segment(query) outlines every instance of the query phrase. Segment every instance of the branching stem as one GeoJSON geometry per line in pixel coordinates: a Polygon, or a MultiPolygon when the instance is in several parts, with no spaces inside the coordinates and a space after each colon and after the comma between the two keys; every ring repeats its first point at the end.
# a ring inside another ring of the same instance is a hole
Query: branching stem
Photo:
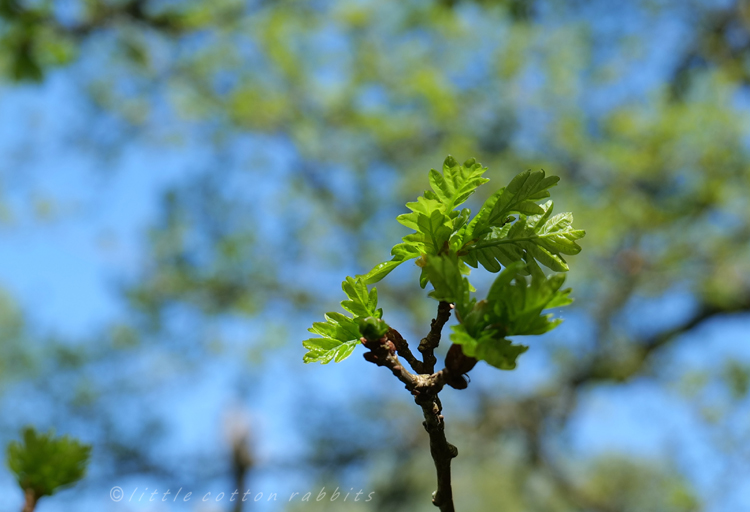
{"type": "Polygon", "coordinates": [[[441,337],[441,333],[445,323],[449,320],[451,311],[451,304],[447,302],[441,301],[438,306],[437,314],[436,318],[432,320],[430,331],[427,336],[420,341],[418,350],[423,355],[424,367],[424,373],[433,373],[435,364],[437,360],[434,354],[434,350],[438,347],[441,337]]]}
{"type": "Polygon", "coordinates": [[[425,420],[423,424],[430,438],[430,450],[435,466],[437,474],[437,489],[433,496],[432,502],[442,512],[454,512],[451,479],[451,460],[458,455],[458,449],[447,441],[444,430],[444,419],[441,413],[441,405],[438,395],[432,396],[417,396],[415,400],[422,408],[425,420]]]}
{"type": "MultiPolygon", "coordinates": [[[[439,393],[446,384],[461,389],[466,387],[455,384],[465,382],[460,372],[471,370],[472,364],[467,367],[466,363],[459,364],[446,362],[446,367],[439,371],[434,371],[436,360],[434,352],[440,341],[442,328],[450,317],[451,303],[439,302],[437,317],[432,321],[430,333],[420,341],[419,350],[424,360],[420,361],[412,352],[404,338],[392,327],[382,338],[376,339],[361,338],[361,342],[370,350],[364,354],[365,359],[379,366],[385,366],[396,376],[415,397],[415,401],[422,409],[424,417],[423,425],[428,433],[430,442],[430,452],[434,462],[437,474],[437,489],[433,496],[433,503],[442,512],[454,512],[451,482],[451,460],[457,456],[458,451],[456,447],[448,442],[445,435],[445,427],[439,393]],[[399,356],[403,357],[417,374],[410,373],[399,360],[399,356]]],[[[455,349],[449,352],[449,359],[455,359],[455,349]]]]}

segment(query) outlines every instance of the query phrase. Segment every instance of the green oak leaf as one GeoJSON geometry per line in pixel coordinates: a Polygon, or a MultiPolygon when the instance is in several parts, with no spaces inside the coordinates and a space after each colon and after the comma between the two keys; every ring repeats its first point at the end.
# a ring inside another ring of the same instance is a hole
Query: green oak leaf
{"type": "Polygon", "coordinates": [[[514,344],[505,337],[519,335],[539,335],[554,329],[562,320],[552,318],[552,314],[542,314],[544,310],[568,305],[573,301],[569,297],[570,289],[560,290],[565,278],[564,274],[553,274],[547,278],[533,259],[529,258],[528,262],[518,261],[511,264],[500,273],[493,283],[485,300],[473,303],[470,310],[460,312],[460,324],[452,327],[451,341],[462,346],[464,354],[487,362],[493,366],[506,370],[515,368],[517,356],[526,351],[526,346],[514,344]],[[531,273],[530,281],[524,274],[524,273],[531,273]]]}
{"type": "Polygon", "coordinates": [[[355,316],[351,318],[338,312],[330,312],[325,315],[325,322],[315,322],[308,331],[321,336],[316,338],[310,338],[303,341],[303,347],[309,351],[303,356],[304,363],[317,362],[326,364],[332,361],[339,362],[350,356],[362,337],[371,337],[379,333],[378,337],[382,336],[390,327],[381,319],[383,311],[377,308],[378,302],[377,290],[373,287],[369,292],[362,278],[347,277],[342,283],[342,288],[349,299],[341,302],[342,308],[355,316]]]}
{"type": "Polygon", "coordinates": [[[19,485],[24,491],[33,493],[36,498],[52,495],[60,489],[74,484],[84,476],[91,452],[91,446],[82,443],[68,436],[55,437],[53,430],[46,433],[38,433],[33,427],[26,427],[22,433],[22,441],[12,441],[7,448],[7,464],[15,476],[19,485]]]}
{"type": "Polygon", "coordinates": [[[573,217],[569,212],[551,216],[554,202],[550,201],[540,206],[541,214],[529,216],[522,215],[514,222],[491,228],[486,237],[469,248],[466,257],[467,264],[476,268],[478,263],[491,272],[498,272],[502,268],[522,259],[528,254],[542,264],[555,271],[564,272],[570,270],[563,255],[574,255],[579,253],[581,248],[575,241],[585,236],[585,231],[572,228],[573,217]]]}
{"type": "Polygon", "coordinates": [[[517,175],[508,186],[500,189],[487,199],[471,223],[467,227],[467,240],[482,238],[493,227],[501,227],[510,214],[523,214],[527,215],[542,214],[544,210],[535,202],[550,196],[548,189],[556,185],[559,180],[558,176],[546,176],[544,170],[532,171],[528,170],[517,175]]]}
{"type": "Polygon", "coordinates": [[[487,171],[474,159],[468,160],[460,166],[450,154],[444,161],[442,173],[432,169],[429,174],[429,179],[432,190],[427,191],[415,201],[405,204],[412,212],[397,216],[398,222],[416,232],[403,237],[403,243],[393,247],[391,260],[377,265],[369,272],[361,276],[366,285],[380,281],[403,262],[424,255],[437,255],[452,247],[454,251],[463,244],[463,233],[469,220],[470,210],[465,209],[460,212],[454,209],[467,200],[477,188],[489,180],[481,176],[487,171]]]}

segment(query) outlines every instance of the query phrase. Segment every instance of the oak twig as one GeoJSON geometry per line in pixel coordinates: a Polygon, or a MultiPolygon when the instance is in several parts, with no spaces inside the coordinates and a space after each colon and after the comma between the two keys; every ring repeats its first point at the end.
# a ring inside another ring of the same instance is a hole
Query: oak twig
{"type": "Polygon", "coordinates": [[[439,304],[436,318],[432,320],[430,332],[420,342],[418,349],[423,356],[424,366],[424,373],[433,373],[435,364],[437,361],[434,355],[434,349],[438,347],[441,337],[441,333],[444,325],[449,320],[452,307],[450,303],[442,301],[439,304]]]}
{"type": "Polygon", "coordinates": [[[386,333],[386,337],[392,342],[395,347],[397,354],[405,359],[416,373],[420,374],[429,373],[426,372],[424,363],[417,358],[412,352],[406,341],[399,332],[392,328],[386,333]]]}
{"type": "Polygon", "coordinates": [[[430,441],[430,452],[434,462],[437,474],[437,489],[433,496],[432,502],[442,512],[454,512],[451,479],[451,460],[457,456],[458,449],[447,441],[444,430],[445,427],[441,404],[437,394],[418,395],[415,399],[416,403],[422,407],[424,418],[423,426],[428,433],[430,441]]]}
{"type": "Polygon", "coordinates": [[[459,389],[466,388],[466,382],[461,374],[469,371],[477,361],[472,358],[457,358],[456,351],[461,352],[460,347],[454,345],[449,352],[449,356],[446,360],[446,367],[434,373],[435,358],[434,349],[438,346],[442,328],[449,318],[451,305],[442,301],[439,306],[437,318],[433,320],[430,333],[420,342],[419,350],[424,356],[425,361],[419,361],[411,351],[406,341],[395,329],[391,329],[380,339],[360,339],[369,351],[364,354],[366,360],[380,366],[385,366],[396,376],[415,397],[415,401],[422,409],[424,418],[423,425],[429,436],[431,453],[437,473],[437,489],[433,496],[433,503],[442,512],[454,512],[451,482],[451,460],[457,456],[458,449],[447,441],[441,403],[438,395],[446,384],[459,389]],[[398,356],[403,357],[417,374],[412,374],[401,363],[398,356]]]}
{"type": "Polygon", "coordinates": [[[396,348],[393,342],[386,337],[384,335],[381,339],[369,340],[362,337],[360,341],[370,350],[364,354],[364,358],[368,361],[380,366],[384,366],[390,369],[393,374],[402,382],[409,391],[413,392],[416,387],[417,381],[417,376],[413,375],[406,369],[401,364],[396,355],[396,348]]]}

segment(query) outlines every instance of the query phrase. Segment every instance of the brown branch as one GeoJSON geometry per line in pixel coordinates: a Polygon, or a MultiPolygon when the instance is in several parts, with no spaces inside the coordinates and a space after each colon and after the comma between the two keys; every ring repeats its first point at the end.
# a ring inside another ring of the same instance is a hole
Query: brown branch
{"type": "Polygon", "coordinates": [[[20,512],[34,512],[38,499],[35,493],[32,489],[25,489],[25,501],[24,506],[20,512]]]}
{"type": "Polygon", "coordinates": [[[432,320],[430,331],[426,337],[421,340],[418,349],[423,356],[424,366],[424,373],[433,373],[437,359],[434,355],[434,349],[438,347],[441,337],[441,333],[445,323],[449,320],[452,307],[450,303],[441,301],[438,306],[437,314],[436,318],[432,320]]]}
{"type": "Polygon", "coordinates": [[[444,429],[445,429],[444,418],[441,413],[443,408],[437,395],[423,394],[417,396],[415,400],[422,408],[425,420],[423,424],[430,438],[430,452],[434,462],[437,474],[437,489],[433,496],[432,502],[442,512],[454,512],[454,508],[451,481],[451,460],[457,456],[458,451],[455,446],[447,442],[444,429]]]}
{"type": "Polygon", "coordinates": [[[427,373],[424,363],[417,358],[412,352],[407,342],[398,331],[392,328],[386,333],[386,336],[394,345],[398,355],[406,360],[414,371],[419,374],[427,373]]]}
{"type": "Polygon", "coordinates": [[[455,377],[447,367],[435,373],[429,374],[412,374],[403,366],[398,358],[395,344],[389,338],[389,334],[387,333],[382,338],[373,340],[361,338],[361,343],[370,350],[363,355],[366,360],[380,366],[385,366],[396,376],[415,397],[422,395],[427,396],[435,396],[455,377]]]}
{"type": "Polygon", "coordinates": [[[721,306],[709,304],[704,304],[695,315],[682,324],[671,329],[664,331],[632,345],[633,352],[629,361],[624,363],[621,355],[615,356],[600,352],[589,359],[587,363],[571,376],[568,383],[569,388],[576,388],[590,382],[609,380],[615,380],[624,381],[641,371],[654,353],[671,342],[682,334],[692,330],[701,324],[719,315],[746,311],[750,310],[750,294],[729,305],[721,306]]]}
{"type": "Polygon", "coordinates": [[[393,342],[388,339],[386,335],[381,338],[376,340],[369,340],[362,337],[360,341],[370,350],[364,354],[364,358],[368,361],[380,366],[385,366],[404,384],[406,388],[413,393],[417,385],[417,376],[413,375],[406,369],[401,364],[396,355],[396,348],[393,342]]]}
{"type": "MultiPolygon", "coordinates": [[[[437,476],[437,489],[433,496],[433,504],[443,512],[454,512],[451,482],[450,464],[452,459],[458,455],[457,447],[447,442],[441,403],[438,394],[446,384],[451,385],[457,377],[463,381],[461,374],[455,374],[447,367],[435,373],[414,375],[404,368],[398,358],[397,353],[412,359],[412,366],[416,363],[416,368],[422,368],[424,364],[417,360],[410,351],[406,342],[397,331],[391,329],[381,339],[371,340],[362,337],[361,341],[369,351],[364,354],[366,360],[380,366],[385,366],[396,376],[415,397],[415,402],[422,408],[424,419],[423,425],[428,433],[430,441],[430,452],[435,465],[437,476]]],[[[433,323],[433,331],[437,321],[436,319],[433,323]]],[[[448,315],[451,310],[448,304],[448,315]]],[[[440,328],[446,322],[442,321],[440,328]]]]}

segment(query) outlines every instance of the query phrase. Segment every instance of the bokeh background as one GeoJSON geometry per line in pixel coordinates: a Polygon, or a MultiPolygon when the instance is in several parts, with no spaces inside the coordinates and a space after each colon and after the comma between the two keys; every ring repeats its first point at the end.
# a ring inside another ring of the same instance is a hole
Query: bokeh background
{"type": "MultiPolygon", "coordinates": [[[[461,161],[473,156],[489,168],[490,183],[469,202],[474,206],[520,171],[541,168],[563,179],[553,191],[557,211],[571,210],[587,235],[567,277],[576,298],[557,331],[529,340],[530,348],[512,373],[477,365],[468,390],[443,392],[448,437],[461,451],[454,464],[456,506],[463,512],[740,512],[750,510],[750,2],[722,0],[310,0],[58,0],[0,0],[0,445],[5,446],[25,424],[71,434],[94,445],[94,460],[82,484],[41,501],[38,511],[430,511],[434,477],[419,409],[389,372],[364,362],[359,351],[339,365],[302,365],[304,330],[325,311],[337,310],[342,278],[370,270],[407,231],[393,220],[426,186],[427,171],[451,154],[461,161]],[[280,498],[242,506],[227,502],[135,502],[143,491],[231,492],[237,486],[280,498]],[[375,492],[370,502],[288,503],[288,495],[323,489],[375,492]],[[108,494],[116,484],[135,500],[113,503],[108,494]]],[[[417,267],[404,265],[378,285],[387,320],[414,343],[426,334],[436,306],[416,285],[417,267]]],[[[23,499],[6,467],[0,468],[0,511],[19,511],[23,499]]]]}

